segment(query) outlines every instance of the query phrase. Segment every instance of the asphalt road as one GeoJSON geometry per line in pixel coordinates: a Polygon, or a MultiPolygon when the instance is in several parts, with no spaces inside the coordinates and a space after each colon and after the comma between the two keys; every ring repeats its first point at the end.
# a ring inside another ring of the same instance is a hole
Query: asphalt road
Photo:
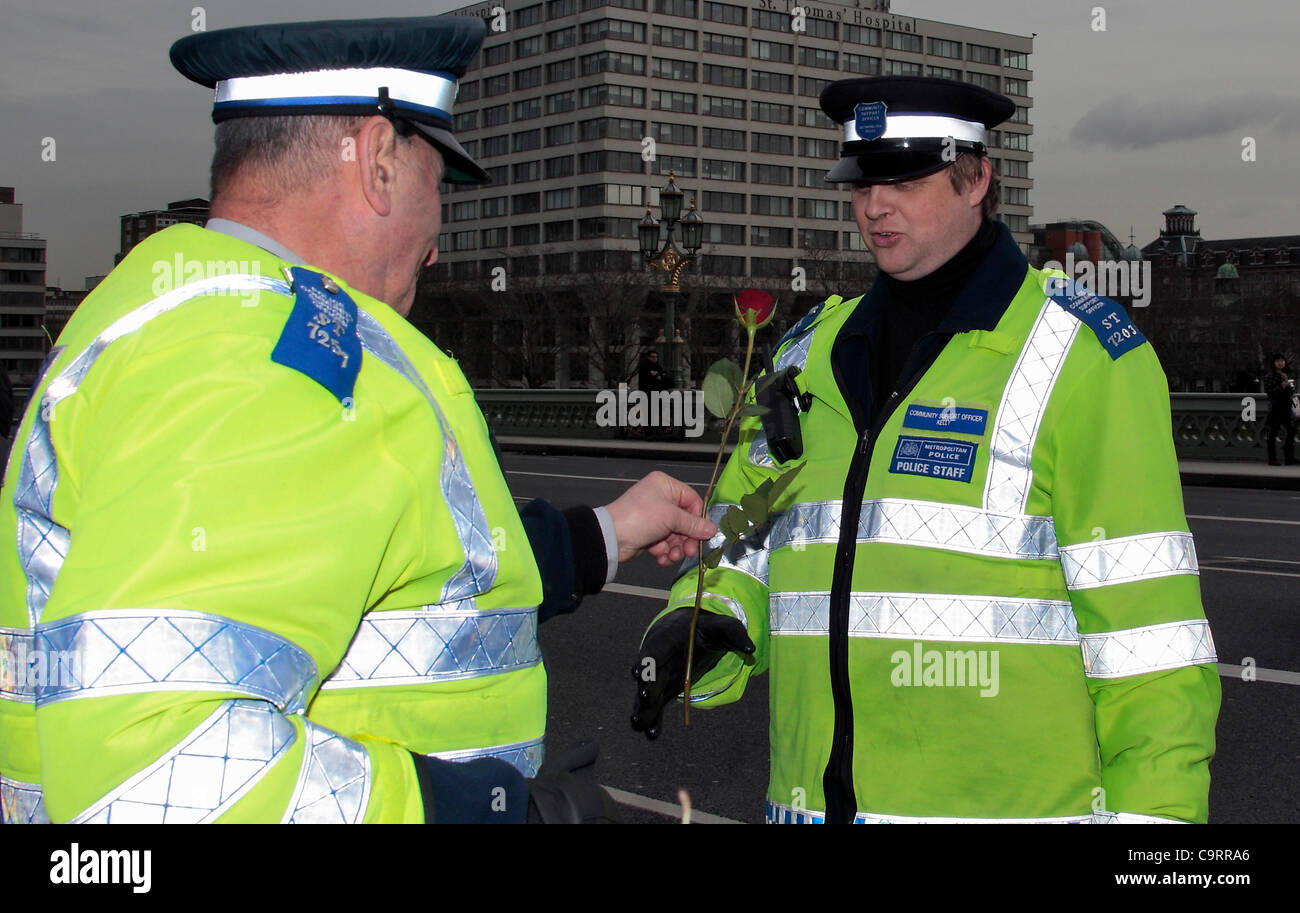
{"type": "MultiPolygon", "coordinates": [[[[1222,677],[1223,695],[1210,799],[1211,823],[1300,823],[1300,571],[1300,493],[1185,486],[1184,499],[1199,558],[1203,599],[1221,663],[1256,668],[1256,681],[1248,682],[1231,669],[1222,677]],[[1288,672],[1293,683],[1268,681],[1269,670],[1288,672]]],[[[744,700],[724,708],[693,714],[690,729],[683,728],[679,706],[668,710],[661,736],[652,743],[629,728],[633,686],[630,674],[642,632],[664,604],[661,596],[633,589],[666,590],[674,573],[644,557],[623,565],[612,590],[587,599],[575,614],[553,619],[539,633],[550,678],[548,752],[584,739],[597,738],[602,748],[598,771],[602,783],[649,800],[676,804],[678,788],[688,790],[694,810],[745,822],[761,822],[768,771],[768,701],[766,676],[752,679],[744,700]]],[[[564,457],[505,454],[506,477],[519,503],[543,496],[559,507],[606,503],[643,474],[658,468],[703,489],[712,464],[590,457],[564,457]]],[[[673,819],[644,808],[627,808],[628,820],[666,823],[673,819]]]]}

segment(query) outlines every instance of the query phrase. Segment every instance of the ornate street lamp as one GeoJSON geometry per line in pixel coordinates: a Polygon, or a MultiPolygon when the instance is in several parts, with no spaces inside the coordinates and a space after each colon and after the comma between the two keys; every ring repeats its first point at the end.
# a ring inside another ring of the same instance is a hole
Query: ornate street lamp
{"type": "Polygon", "coordinates": [[[664,280],[659,289],[665,301],[665,330],[662,338],[667,339],[665,358],[667,368],[674,387],[681,386],[678,344],[684,341],[675,325],[676,302],[681,293],[678,282],[682,270],[695,260],[702,243],[704,222],[695,208],[695,198],[691,198],[689,211],[682,216],[683,192],[675,185],[675,173],[670,171],[669,181],[659,194],[663,228],[661,245],[661,222],[655,219],[648,201],[646,214],[638,225],[638,237],[640,249],[645,262],[663,271],[664,280]],[[673,240],[673,228],[680,222],[684,252],[676,247],[673,240]]]}

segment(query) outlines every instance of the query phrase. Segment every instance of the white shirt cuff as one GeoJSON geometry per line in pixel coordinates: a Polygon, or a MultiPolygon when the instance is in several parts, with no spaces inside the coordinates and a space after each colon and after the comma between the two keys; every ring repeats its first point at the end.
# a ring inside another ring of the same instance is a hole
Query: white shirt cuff
{"type": "Polygon", "coordinates": [[[608,563],[607,575],[605,583],[607,584],[613,581],[616,575],[618,564],[619,547],[612,518],[606,508],[602,506],[593,509],[602,531],[608,563]]]}

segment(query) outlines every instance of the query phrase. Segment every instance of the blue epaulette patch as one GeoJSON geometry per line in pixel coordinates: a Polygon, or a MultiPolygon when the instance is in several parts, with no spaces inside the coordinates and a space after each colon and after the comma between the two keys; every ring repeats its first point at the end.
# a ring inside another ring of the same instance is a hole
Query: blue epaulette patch
{"type": "Polygon", "coordinates": [[[1091,290],[1069,279],[1048,277],[1046,290],[1053,301],[1073,314],[1090,327],[1110,356],[1114,360],[1145,342],[1145,337],[1132,322],[1122,305],[1110,299],[1098,295],[1091,290]]]}
{"type": "Polygon", "coordinates": [[[343,403],[352,397],[362,358],[362,347],[357,328],[358,306],[332,279],[302,267],[292,267],[294,307],[272,354],[273,361],[299,371],[322,385],[343,403]]]}
{"type": "Polygon", "coordinates": [[[792,327],[784,334],[773,349],[774,351],[790,340],[802,335],[818,317],[827,302],[823,301],[816,305],[792,327]]]}

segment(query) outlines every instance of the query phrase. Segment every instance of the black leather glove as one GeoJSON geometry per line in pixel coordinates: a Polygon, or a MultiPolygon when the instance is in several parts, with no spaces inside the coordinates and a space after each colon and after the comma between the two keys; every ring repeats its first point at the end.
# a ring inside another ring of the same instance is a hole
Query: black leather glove
{"type": "Polygon", "coordinates": [[[594,769],[600,746],[594,742],[583,742],[557,757],[548,758],[535,778],[528,780],[530,799],[527,822],[531,824],[607,824],[620,823],[617,806],[609,795],[595,780],[594,769]]]}
{"type": "MultiPolygon", "coordinates": [[[[644,732],[649,740],[658,737],[664,707],[681,694],[686,671],[688,636],[693,608],[685,607],[671,612],[654,624],[646,636],[632,674],[638,684],[631,722],[633,730],[644,732]]],[[[719,662],[727,652],[753,653],[756,649],[743,623],[734,617],[701,610],[696,627],[693,663],[693,681],[698,681],[719,662]]]]}

